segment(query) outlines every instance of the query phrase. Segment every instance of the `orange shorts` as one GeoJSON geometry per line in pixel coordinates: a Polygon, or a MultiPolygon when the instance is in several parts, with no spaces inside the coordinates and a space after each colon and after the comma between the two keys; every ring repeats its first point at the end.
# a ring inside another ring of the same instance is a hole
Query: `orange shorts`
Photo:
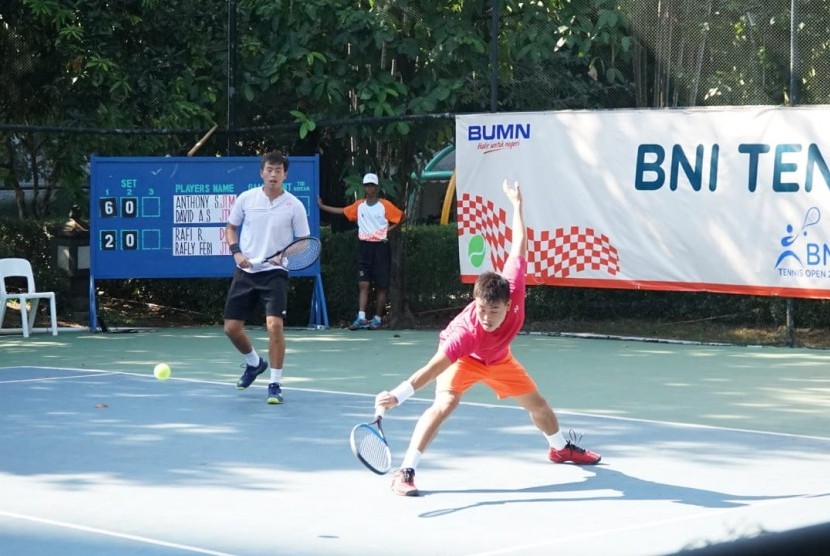
{"type": "Polygon", "coordinates": [[[464,356],[459,359],[437,377],[436,382],[436,392],[449,391],[461,394],[478,382],[483,382],[493,390],[499,399],[522,395],[533,392],[538,388],[523,366],[509,352],[502,360],[489,365],[468,356],[464,356]]]}

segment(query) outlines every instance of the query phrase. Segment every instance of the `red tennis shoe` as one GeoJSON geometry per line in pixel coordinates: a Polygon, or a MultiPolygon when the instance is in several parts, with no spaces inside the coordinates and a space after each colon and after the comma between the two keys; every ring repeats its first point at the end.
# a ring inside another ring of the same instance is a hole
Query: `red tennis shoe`
{"type": "Polygon", "coordinates": [[[398,469],[394,474],[391,488],[394,493],[401,496],[419,496],[420,494],[414,483],[415,470],[411,468],[406,468],[404,469],[398,469]]]}
{"type": "Polygon", "coordinates": [[[567,443],[565,447],[560,450],[551,447],[549,451],[548,457],[551,462],[560,463],[571,462],[575,464],[586,465],[591,465],[596,464],[601,460],[601,456],[589,450],[577,446],[575,442],[580,440],[576,438],[575,434],[572,430],[570,433],[571,439],[567,443]]]}

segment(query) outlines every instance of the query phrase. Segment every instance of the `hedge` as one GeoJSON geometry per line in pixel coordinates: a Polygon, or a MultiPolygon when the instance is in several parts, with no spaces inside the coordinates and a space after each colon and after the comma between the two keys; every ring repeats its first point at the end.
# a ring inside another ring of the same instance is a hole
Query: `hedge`
{"type": "MultiPolygon", "coordinates": [[[[576,321],[622,319],[644,319],[668,322],[715,318],[724,323],[749,326],[784,326],[786,316],[786,300],[779,298],[688,292],[669,292],[530,286],[528,290],[527,321],[529,326],[543,326],[546,321],[576,321]]],[[[400,229],[393,245],[405,247],[403,283],[409,308],[413,314],[427,322],[449,318],[455,311],[470,301],[471,287],[460,282],[456,229],[454,225],[413,225],[400,229]]],[[[134,304],[136,313],[147,312],[154,305],[177,310],[197,324],[220,323],[229,278],[214,279],[136,279],[96,281],[99,299],[134,304]]],[[[32,261],[39,289],[57,291],[59,313],[66,315],[85,309],[71,294],[70,277],[55,263],[54,229],[62,223],[57,221],[40,222],[0,219],[0,257],[23,257],[32,261]]],[[[352,321],[357,307],[356,258],[356,234],[354,230],[335,232],[325,226],[321,231],[324,248],[322,259],[322,276],[330,324],[339,326],[352,321]]],[[[290,281],[288,326],[307,325],[314,279],[298,278],[290,281]]],[[[794,306],[800,328],[824,328],[830,326],[830,301],[795,299],[794,306]]]]}

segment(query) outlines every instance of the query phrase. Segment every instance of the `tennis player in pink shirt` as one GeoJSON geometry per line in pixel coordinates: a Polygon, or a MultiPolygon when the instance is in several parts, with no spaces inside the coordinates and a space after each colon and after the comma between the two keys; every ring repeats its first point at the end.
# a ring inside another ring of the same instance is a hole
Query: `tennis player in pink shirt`
{"type": "Polygon", "coordinates": [[[549,444],[548,459],[554,463],[597,464],[601,459],[600,455],[575,445],[576,438],[567,441],[561,432],[555,412],[539,392],[535,383],[521,364],[511,353],[510,344],[522,328],[525,314],[525,285],[527,242],[520,187],[517,181],[512,187],[504,180],[503,189],[513,207],[512,238],[511,251],[501,273],[485,272],[478,277],[473,290],[474,300],[460,312],[440,334],[438,349],[429,362],[392,390],[378,393],[375,404],[391,410],[433,380],[437,381],[434,402],[420,417],[413,432],[409,447],[398,470],[393,474],[392,491],[400,496],[420,496],[414,482],[415,472],[422,456],[443,423],[457,407],[465,391],[479,381],[490,387],[500,400],[511,397],[528,412],[533,423],[546,437],[549,444]]]}

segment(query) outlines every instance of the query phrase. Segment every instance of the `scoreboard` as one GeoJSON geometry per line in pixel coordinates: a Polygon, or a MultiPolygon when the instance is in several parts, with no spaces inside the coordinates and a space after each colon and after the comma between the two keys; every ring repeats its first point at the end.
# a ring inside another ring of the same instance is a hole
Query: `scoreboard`
{"type": "MultiPolygon", "coordinates": [[[[247,189],[260,187],[260,157],[199,158],[181,157],[93,157],[91,165],[90,211],[91,219],[90,258],[91,272],[97,278],[145,278],[230,277],[234,264],[224,238],[225,225],[237,195],[247,189]]],[[[298,197],[305,207],[312,235],[319,237],[319,213],[316,202],[319,190],[319,157],[309,157],[289,157],[289,170],[283,187],[298,197]]],[[[319,261],[315,265],[291,276],[314,276],[320,273],[319,261]]]]}
{"type": "MultiPolygon", "coordinates": [[[[193,278],[230,277],[235,266],[225,239],[225,226],[236,197],[245,190],[262,186],[259,157],[92,157],[90,193],[90,284],[91,320],[94,319],[94,279],[158,278],[193,278]]],[[[319,211],[316,202],[319,192],[319,157],[289,157],[289,168],[283,187],[297,197],[305,207],[312,236],[320,237],[319,211]]],[[[322,297],[319,261],[306,270],[291,273],[292,277],[316,277],[315,297],[322,297]]]]}

